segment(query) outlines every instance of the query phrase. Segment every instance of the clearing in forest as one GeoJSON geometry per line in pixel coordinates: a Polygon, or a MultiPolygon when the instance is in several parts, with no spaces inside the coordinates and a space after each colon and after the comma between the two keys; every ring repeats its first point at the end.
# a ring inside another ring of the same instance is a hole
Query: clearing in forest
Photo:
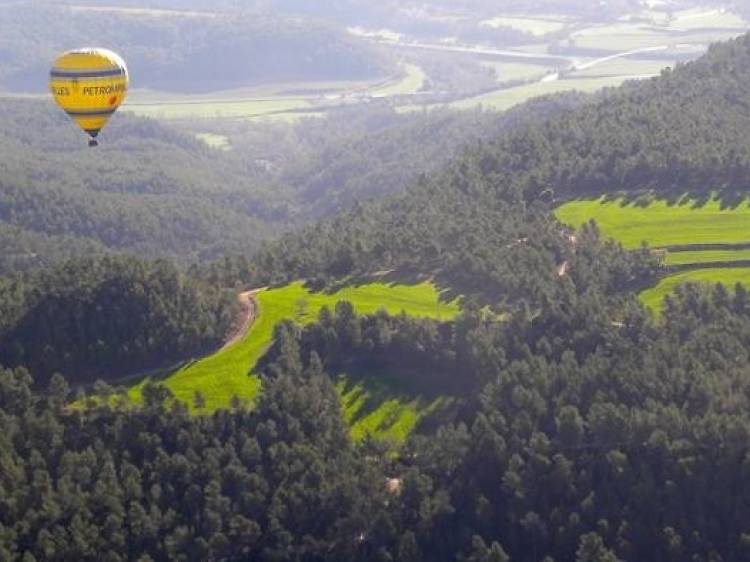
{"type": "Polygon", "coordinates": [[[705,202],[684,198],[675,203],[662,199],[628,202],[623,199],[611,199],[601,198],[592,200],[577,200],[566,203],[554,211],[557,219],[570,226],[577,227],[593,219],[604,234],[619,241],[627,248],[638,248],[644,241],[653,247],[685,246],[709,244],[737,244],[750,243],[750,201],[745,201],[735,206],[724,208],[719,200],[711,199],[705,202]]]}
{"type": "Polygon", "coordinates": [[[750,260],[750,201],[746,200],[727,205],[715,198],[700,200],[683,197],[675,202],[647,197],[630,202],[620,199],[575,200],[560,206],[555,212],[557,220],[576,228],[591,220],[595,220],[602,233],[617,240],[627,248],[637,248],[644,242],[653,247],[667,249],[663,264],[673,271],[661,279],[657,285],[641,293],[640,299],[658,314],[665,295],[669,294],[678,284],[688,282],[722,284],[731,287],[738,283],[750,285],[750,268],[745,267],[750,260]]]}
{"type": "Polygon", "coordinates": [[[660,311],[665,296],[671,293],[679,285],[685,283],[722,284],[731,290],[737,283],[750,286],[750,268],[713,268],[707,269],[690,270],[665,277],[655,286],[642,292],[639,296],[641,301],[658,315],[660,311]]]}
{"type": "MultiPolygon", "coordinates": [[[[190,362],[165,377],[162,381],[178,399],[186,403],[195,412],[194,399],[197,390],[205,396],[205,406],[201,411],[207,413],[230,406],[233,395],[247,402],[253,402],[260,392],[261,380],[252,370],[271,344],[275,326],[285,320],[294,320],[301,324],[313,323],[322,307],[333,308],[337,302],[344,300],[351,302],[359,314],[371,314],[383,308],[391,314],[405,313],[412,316],[448,320],[456,316],[460,310],[456,302],[442,302],[437,288],[429,282],[413,285],[389,284],[378,282],[343,288],[333,293],[313,292],[300,281],[282,287],[259,291],[255,296],[257,307],[255,321],[245,335],[233,344],[215,353],[190,362]]],[[[383,396],[384,407],[391,413],[390,426],[404,427],[405,421],[400,417],[417,418],[425,399],[415,395],[407,399],[397,392],[388,397],[383,396]]],[[[360,395],[377,394],[382,387],[361,380],[360,395]]],[[[129,390],[130,397],[137,402],[145,380],[129,390]]],[[[383,432],[389,428],[378,423],[376,428],[383,432]]]]}

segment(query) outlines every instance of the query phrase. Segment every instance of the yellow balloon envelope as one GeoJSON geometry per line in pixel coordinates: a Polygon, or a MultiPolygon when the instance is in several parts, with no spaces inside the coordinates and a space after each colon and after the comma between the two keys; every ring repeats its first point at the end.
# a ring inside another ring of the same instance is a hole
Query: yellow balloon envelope
{"type": "Polygon", "coordinates": [[[84,48],[65,52],[57,58],[50,73],[50,88],[56,102],[81,128],[91,136],[90,146],[97,146],[96,136],[125,99],[129,81],[126,64],[120,56],[110,50],[97,48],[84,48]]]}

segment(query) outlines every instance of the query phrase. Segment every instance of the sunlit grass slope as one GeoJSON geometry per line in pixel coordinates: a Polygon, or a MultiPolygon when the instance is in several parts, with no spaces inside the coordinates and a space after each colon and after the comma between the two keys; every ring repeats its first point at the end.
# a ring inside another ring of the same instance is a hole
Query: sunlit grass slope
{"type": "Polygon", "coordinates": [[[570,202],[558,208],[555,213],[558,220],[575,228],[594,218],[604,234],[618,240],[627,248],[638,248],[644,240],[654,247],[703,244],[733,244],[750,242],[750,202],[746,201],[733,208],[721,209],[720,201],[712,200],[702,204],[689,200],[674,204],[661,200],[652,200],[646,206],[633,203],[625,204],[621,199],[609,200],[601,199],[595,200],[579,200],[570,202]]]}
{"type": "Polygon", "coordinates": [[[446,396],[436,396],[423,392],[422,393],[399,389],[398,384],[378,374],[371,374],[366,377],[351,377],[347,375],[340,375],[337,380],[336,387],[341,397],[345,420],[350,425],[352,437],[355,441],[360,441],[368,435],[394,444],[403,443],[415,428],[418,422],[426,416],[450,404],[453,399],[446,396]]]}
{"type": "Polygon", "coordinates": [[[722,283],[730,287],[739,282],[750,286],[750,268],[738,267],[721,267],[727,263],[750,260],[750,249],[740,249],[732,247],[710,249],[700,248],[702,244],[750,244],[750,201],[744,201],[738,205],[722,208],[720,201],[713,199],[706,202],[699,202],[685,198],[676,204],[663,200],[655,200],[625,204],[622,199],[608,200],[603,198],[595,200],[577,200],[563,205],[554,212],[559,221],[577,227],[593,219],[604,234],[617,240],[628,248],[637,248],[644,241],[653,247],[681,246],[683,251],[668,251],[663,262],[668,266],[703,265],[702,269],[685,271],[666,276],[655,286],[640,293],[640,299],[658,315],[665,296],[673,291],[677,285],[688,282],[711,283],[722,283]],[[696,245],[695,251],[689,248],[696,245]]]}
{"type": "MultiPolygon", "coordinates": [[[[257,295],[258,311],[254,324],[241,340],[223,350],[190,363],[166,377],[162,381],[178,399],[184,401],[192,410],[196,391],[200,391],[205,398],[206,404],[203,411],[208,412],[230,405],[233,396],[249,402],[255,401],[261,386],[259,377],[251,373],[252,369],[265,352],[272,341],[274,327],[283,320],[292,319],[303,324],[313,322],[323,306],[334,307],[338,301],[349,300],[360,314],[369,314],[383,308],[393,315],[403,312],[413,316],[446,320],[455,316],[459,311],[457,303],[440,302],[438,289],[428,281],[417,285],[404,285],[377,283],[346,287],[334,293],[311,292],[300,281],[283,287],[260,291],[257,295]]],[[[130,397],[138,402],[144,381],[130,390],[130,397]]]]}
{"type": "Polygon", "coordinates": [[[470,109],[480,105],[485,108],[500,111],[505,111],[530,99],[541,96],[571,91],[592,92],[597,91],[605,87],[613,87],[618,86],[631,77],[625,76],[605,77],[554,80],[546,82],[536,82],[506,89],[502,89],[477,96],[463,99],[452,103],[449,106],[458,109],[470,109]]]}
{"type": "Polygon", "coordinates": [[[742,261],[746,261],[750,262],[750,249],[743,249],[739,250],[729,249],[723,250],[706,250],[670,252],[665,256],[665,265],[684,265],[699,264],[724,263],[742,261]]]}
{"type": "Polygon", "coordinates": [[[671,275],[663,279],[654,287],[642,292],[639,297],[644,304],[650,308],[658,315],[661,309],[664,297],[672,292],[678,285],[690,282],[712,284],[722,283],[731,290],[738,283],[750,286],[750,268],[712,268],[708,269],[693,270],[671,275]]]}

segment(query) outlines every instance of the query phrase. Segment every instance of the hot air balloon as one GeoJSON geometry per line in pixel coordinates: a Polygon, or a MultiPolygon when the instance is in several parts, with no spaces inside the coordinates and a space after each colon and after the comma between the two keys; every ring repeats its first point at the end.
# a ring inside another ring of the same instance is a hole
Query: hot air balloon
{"type": "Polygon", "coordinates": [[[109,119],[122,103],[126,95],[129,81],[126,64],[120,56],[110,50],[98,48],[84,48],[65,52],[57,58],[50,73],[50,88],[56,102],[90,137],[89,146],[98,146],[96,138],[109,119]]]}

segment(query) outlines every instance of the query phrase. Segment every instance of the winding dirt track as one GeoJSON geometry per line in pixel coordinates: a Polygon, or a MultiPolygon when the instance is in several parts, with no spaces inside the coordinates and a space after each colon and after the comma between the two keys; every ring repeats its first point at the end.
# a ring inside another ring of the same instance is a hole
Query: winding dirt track
{"type": "Polygon", "coordinates": [[[225,349],[236,343],[246,334],[256,317],[257,303],[255,296],[258,290],[244,291],[237,296],[242,308],[242,314],[238,317],[229,333],[227,338],[221,349],[225,349]]]}

